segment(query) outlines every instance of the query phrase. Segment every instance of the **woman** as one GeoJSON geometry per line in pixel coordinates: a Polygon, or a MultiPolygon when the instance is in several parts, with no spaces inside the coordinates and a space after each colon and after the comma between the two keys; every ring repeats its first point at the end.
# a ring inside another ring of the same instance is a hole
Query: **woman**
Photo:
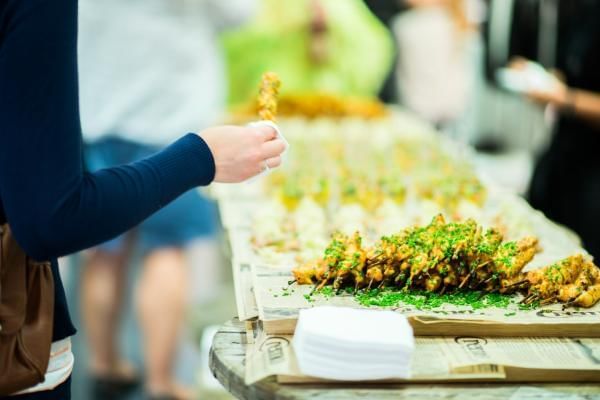
{"type": "MultiPolygon", "coordinates": [[[[57,268],[57,257],[101,243],[129,229],[189,189],[212,182],[240,182],[259,173],[267,167],[278,167],[285,145],[271,128],[246,128],[229,126],[209,128],[199,134],[189,133],[155,155],[131,164],[102,170],[92,174],[83,172],[81,150],[82,144],[78,110],[77,57],[77,0],[6,0],[0,3],[0,221],[8,220],[18,244],[35,260],[51,260],[55,289],[55,303],[53,341],[62,343],[75,333],[66,305],[64,292],[57,268]]],[[[70,367],[68,362],[53,375],[54,379],[33,388],[34,392],[11,397],[17,399],[70,399],[70,367]]]]}

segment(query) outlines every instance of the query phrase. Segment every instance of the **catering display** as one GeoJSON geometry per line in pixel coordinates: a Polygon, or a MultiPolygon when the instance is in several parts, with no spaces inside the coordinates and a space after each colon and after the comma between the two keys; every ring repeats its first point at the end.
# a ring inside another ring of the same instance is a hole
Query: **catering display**
{"type": "MultiPolygon", "coordinates": [[[[266,336],[292,335],[300,310],[324,305],[392,310],[407,317],[417,337],[457,335],[480,337],[562,337],[583,338],[600,337],[600,272],[575,234],[530,207],[524,199],[499,187],[471,166],[472,149],[443,135],[402,109],[378,105],[385,113],[366,113],[347,98],[318,95],[280,93],[276,122],[294,149],[285,155],[283,165],[264,179],[233,188],[220,187],[215,191],[230,244],[239,319],[248,321],[257,317],[266,336]],[[284,115],[286,97],[299,99],[284,115]],[[338,104],[329,108],[323,104],[338,104]]],[[[360,104],[377,104],[371,98],[360,104]]]]}
{"type": "Polygon", "coordinates": [[[467,164],[458,158],[465,150],[457,149],[455,155],[447,155],[433,137],[405,134],[395,126],[395,122],[406,118],[397,114],[382,120],[348,119],[339,121],[323,118],[316,120],[290,119],[281,118],[279,123],[295,150],[286,158],[284,167],[272,173],[260,189],[262,198],[253,219],[252,241],[256,251],[267,263],[280,264],[285,255],[293,255],[305,260],[311,259],[321,254],[332,233],[339,231],[349,234],[359,230],[374,239],[382,235],[394,233],[403,227],[416,223],[426,223],[434,215],[441,212],[456,218],[478,216],[487,197],[485,188],[467,164]]]}

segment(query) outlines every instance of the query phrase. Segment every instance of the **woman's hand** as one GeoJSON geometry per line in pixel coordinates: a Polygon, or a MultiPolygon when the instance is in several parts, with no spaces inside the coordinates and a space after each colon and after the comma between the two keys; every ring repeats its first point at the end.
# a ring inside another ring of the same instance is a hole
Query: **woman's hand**
{"type": "Polygon", "coordinates": [[[285,142],[279,139],[275,130],[268,126],[250,127],[228,126],[210,127],[198,134],[207,144],[211,151],[215,162],[215,182],[228,183],[235,183],[244,181],[260,173],[267,168],[275,168],[281,164],[281,155],[286,148],[285,142]]]}

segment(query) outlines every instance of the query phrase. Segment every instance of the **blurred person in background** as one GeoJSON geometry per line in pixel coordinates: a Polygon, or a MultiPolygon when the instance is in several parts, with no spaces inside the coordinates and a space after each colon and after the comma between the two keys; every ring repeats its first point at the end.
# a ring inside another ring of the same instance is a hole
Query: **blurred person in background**
{"type": "MultiPolygon", "coordinates": [[[[410,8],[410,6],[403,0],[365,0],[365,3],[371,11],[387,28],[391,32],[391,24],[398,14],[410,8]]],[[[398,93],[396,80],[397,58],[397,44],[395,36],[393,35],[395,55],[392,68],[390,70],[379,93],[380,100],[386,103],[398,103],[398,93]]]]}
{"type": "Polygon", "coordinates": [[[519,1],[487,0],[490,17],[485,29],[486,45],[486,76],[493,83],[498,69],[507,66],[517,70],[525,67],[528,60],[536,61],[557,77],[551,86],[526,91],[526,97],[546,108],[547,120],[554,124],[549,144],[537,161],[528,194],[531,205],[542,211],[550,218],[571,228],[582,238],[584,246],[597,260],[600,254],[600,166],[596,160],[596,154],[600,146],[600,23],[600,2],[593,0],[523,0],[519,1]]]}
{"type": "MultiPolygon", "coordinates": [[[[526,95],[534,101],[549,106],[557,111],[557,120],[550,146],[538,161],[530,187],[529,196],[531,204],[542,211],[550,218],[569,227],[581,236],[584,246],[596,259],[600,258],[600,164],[597,159],[600,144],[600,2],[593,0],[556,0],[551,2],[538,2],[541,17],[536,26],[554,26],[556,39],[549,51],[550,55],[547,60],[536,59],[546,67],[556,69],[562,80],[547,90],[531,91],[526,95]],[[554,12],[549,11],[546,7],[554,7],[554,12]],[[547,22],[546,18],[554,19],[547,22]]],[[[520,27],[526,31],[530,31],[531,24],[520,27]]],[[[515,52],[514,56],[529,56],[515,52]]]]}
{"type": "Polygon", "coordinates": [[[224,35],[223,43],[226,51],[228,75],[230,84],[229,103],[235,105],[249,101],[256,91],[256,83],[264,70],[276,70],[284,83],[282,93],[301,93],[320,91],[343,95],[372,97],[377,95],[392,63],[393,46],[390,34],[369,10],[361,0],[263,0],[257,17],[252,23],[224,35]]]}
{"type": "MultiPolygon", "coordinates": [[[[212,125],[223,115],[226,91],[225,68],[217,37],[222,30],[239,24],[253,13],[253,0],[80,0],[79,32],[80,97],[83,134],[86,141],[85,156],[87,167],[93,171],[130,162],[150,155],[174,139],[176,134],[212,125]]],[[[199,238],[213,238],[217,224],[215,206],[196,190],[191,190],[144,221],[135,229],[88,252],[82,277],[82,316],[89,345],[92,386],[97,398],[106,398],[137,383],[138,375],[131,363],[123,359],[118,344],[119,321],[123,310],[128,265],[132,263],[135,248],[142,254],[142,270],[136,293],[137,313],[142,334],[147,392],[157,398],[191,398],[191,391],[174,382],[173,365],[188,304],[191,272],[183,250],[199,238]]],[[[205,277],[211,277],[209,270],[216,267],[215,240],[212,245],[195,252],[205,277]]]]}
{"type": "Polygon", "coordinates": [[[470,22],[467,12],[467,2],[463,0],[404,0],[403,4],[407,7],[396,17],[392,19],[390,24],[397,44],[398,57],[395,76],[399,102],[415,113],[429,121],[441,129],[451,129],[456,121],[463,115],[472,91],[472,71],[470,51],[477,28],[470,22]]]}
{"type": "Polygon", "coordinates": [[[498,69],[507,66],[517,70],[523,68],[528,60],[537,62],[557,77],[552,85],[525,92],[526,97],[544,107],[553,127],[549,145],[538,159],[528,192],[530,204],[542,211],[550,218],[572,229],[582,238],[584,247],[597,259],[600,255],[600,169],[595,157],[600,146],[600,27],[600,2],[593,0],[525,0],[519,1],[487,0],[490,17],[485,30],[486,44],[486,75],[493,83],[498,69]]]}

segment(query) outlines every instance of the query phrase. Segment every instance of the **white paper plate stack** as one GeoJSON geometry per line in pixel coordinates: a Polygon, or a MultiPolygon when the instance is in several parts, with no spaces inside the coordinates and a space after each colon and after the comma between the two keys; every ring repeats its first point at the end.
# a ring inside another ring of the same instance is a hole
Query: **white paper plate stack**
{"type": "Polygon", "coordinates": [[[519,68],[501,68],[496,71],[496,79],[500,86],[508,90],[520,93],[535,91],[542,91],[542,92],[555,90],[560,83],[556,77],[539,64],[531,61],[527,61],[519,68]]]}
{"type": "Polygon", "coordinates": [[[410,362],[414,346],[414,338],[412,329],[405,316],[389,311],[369,310],[338,307],[317,307],[301,311],[294,336],[293,345],[300,370],[303,374],[326,379],[354,381],[410,377],[410,362]]]}

